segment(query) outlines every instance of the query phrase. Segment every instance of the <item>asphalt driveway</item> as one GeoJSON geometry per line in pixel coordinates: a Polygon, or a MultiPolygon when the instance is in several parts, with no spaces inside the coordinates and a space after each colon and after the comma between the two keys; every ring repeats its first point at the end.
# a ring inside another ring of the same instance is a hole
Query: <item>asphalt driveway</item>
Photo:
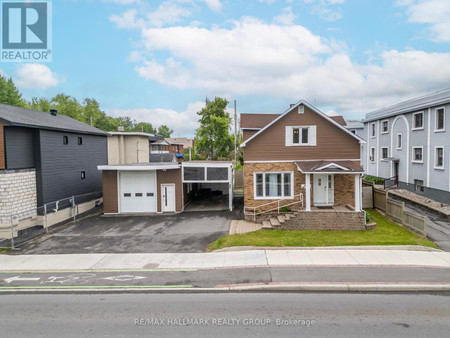
{"type": "Polygon", "coordinates": [[[204,252],[209,243],[224,235],[228,234],[230,221],[238,216],[235,212],[223,211],[205,211],[201,212],[188,212],[172,215],[114,217],[105,217],[98,215],[83,219],[74,224],[70,224],[58,227],[54,230],[20,246],[20,250],[7,252],[11,254],[60,254],[83,253],[151,253],[204,252]]]}

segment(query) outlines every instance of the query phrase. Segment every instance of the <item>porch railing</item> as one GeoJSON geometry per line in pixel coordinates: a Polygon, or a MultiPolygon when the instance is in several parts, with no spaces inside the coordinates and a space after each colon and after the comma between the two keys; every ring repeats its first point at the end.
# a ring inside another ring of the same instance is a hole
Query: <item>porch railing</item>
{"type": "Polygon", "coordinates": [[[301,203],[301,207],[303,208],[303,193],[299,194],[295,195],[294,194],[293,199],[299,198],[299,200],[285,204],[280,204],[280,202],[286,201],[284,200],[278,200],[262,204],[258,206],[254,207],[244,207],[244,215],[248,215],[253,216],[253,219],[255,223],[256,221],[256,216],[259,215],[265,214],[269,212],[272,212],[276,210],[279,215],[280,211],[280,208],[287,207],[301,203]],[[272,205],[277,205],[272,208],[270,208],[266,210],[260,210],[260,208],[270,206],[272,205]]]}

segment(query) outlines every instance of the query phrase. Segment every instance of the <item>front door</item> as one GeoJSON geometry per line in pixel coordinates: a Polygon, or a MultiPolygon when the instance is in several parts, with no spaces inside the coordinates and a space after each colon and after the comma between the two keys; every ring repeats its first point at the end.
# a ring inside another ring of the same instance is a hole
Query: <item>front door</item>
{"type": "Polygon", "coordinates": [[[162,212],[175,212],[175,185],[173,184],[162,184],[161,187],[161,200],[162,212]]]}
{"type": "Polygon", "coordinates": [[[330,174],[314,174],[314,189],[313,193],[314,197],[314,205],[334,205],[334,175],[330,174]]]}

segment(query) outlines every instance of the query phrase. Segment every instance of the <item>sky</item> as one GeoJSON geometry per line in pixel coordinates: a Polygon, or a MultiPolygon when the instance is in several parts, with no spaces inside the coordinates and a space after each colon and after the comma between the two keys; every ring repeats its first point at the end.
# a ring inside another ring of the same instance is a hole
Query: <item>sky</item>
{"type": "Polygon", "coordinates": [[[86,97],[96,98],[104,111],[113,116],[126,116],[158,126],[164,124],[173,129],[176,137],[192,137],[198,125],[196,112],[204,106],[205,98],[223,97],[230,101],[229,111],[233,112],[233,100],[237,101],[237,113],[281,113],[292,103],[304,99],[326,113],[343,115],[347,119],[363,119],[366,113],[414,97],[450,87],[450,0],[169,0],[157,1],[135,0],[53,0],[52,5],[52,30],[53,38],[52,63],[0,63],[0,72],[12,77],[26,99],[37,96],[50,98],[62,92],[81,100],[86,97]]]}

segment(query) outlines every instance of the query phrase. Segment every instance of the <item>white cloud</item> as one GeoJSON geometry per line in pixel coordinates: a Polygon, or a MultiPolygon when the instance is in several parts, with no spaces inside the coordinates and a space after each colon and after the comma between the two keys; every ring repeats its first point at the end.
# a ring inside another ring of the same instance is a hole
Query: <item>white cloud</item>
{"type": "Polygon", "coordinates": [[[202,0],[211,10],[216,11],[220,11],[222,8],[222,2],[221,4],[220,0],[202,0]]]}
{"type": "Polygon", "coordinates": [[[277,0],[258,0],[259,2],[264,3],[272,4],[277,0]]]}
{"type": "Polygon", "coordinates": [[[51,71],[50,68],[45,65],[41,64],[30,63],[26,63],[19,66],[15,73],[14,80],[18,87],[22,88],[39,89],[45,90],[46,89],[57,86],[60,83],[65,82],[65,77],[51,71]]]}
{"type": "Polygon", "coordinates": [[[370,62],[360,64],[352,61],[347,48],[332,40],[325,40],[299,25],[284,26],[265,23],[255,18],[243,18],[231,28],[214,27],[210,29],[204,28],[179,26],[175,27],[142,29],[142,44],[144,48],[135,60],[140,60],[135,68],[138,74],[146,79],[156,81],[167,86],[180,89],[197,89],[220,96],[247,95],[260,95],[282,98],[315,100],[322,106],[327,106],[346,111],[365,111],[385,105],[407,95],[419,94],[448,87],[448,80],[450,76],[450,53],[429,53],[421,51],[404,51],[392,50],[370,55],[370,62]],[[156,52],[163,52],[167,57],[144,57],[156,52]]]}
{"type": "Polygon", "coordinates": [[[286,25],[291,25],[294,21],[296,17],[296,16],[292,11],[291,7],[285,7],[287,8],[283,8],[281,12],[278,16],[274,17],[274,21],[281,24],[286,25]]]}
{"type": "Polygon", "coordinates": [[[173,137],[194,137],[194,130],[199,127],[198,122],[199,117],[196,113],[205,107],[205,102],[197,101],[198,102],[189,103],[184,111],[180,112],[173,110],[160,108],[148,109],[150,108],[124,109],[112,109],[108,110],[108,114],[115,116],[129,116],[133,119],[135,119],[140,122],[146,122],[151,123],[154,127],[158,127],[162,125],[166,125],[174,131],[173,137]]]}
{"type": "Polygon", "coordinates": [[[450,0],[402,0],[397,2],[397,5],[402,6],[407,6],[408,21],[413,23],[428,24],[432,40],[439,42],[450,42],[450,0]]]}
{"type": "Polygon", "coordinates": [[[103,0],[103,2],[107,2],[119,4],[126,5],[134,4],[135,3],[140,3],[140,0],[103,0]]]}

